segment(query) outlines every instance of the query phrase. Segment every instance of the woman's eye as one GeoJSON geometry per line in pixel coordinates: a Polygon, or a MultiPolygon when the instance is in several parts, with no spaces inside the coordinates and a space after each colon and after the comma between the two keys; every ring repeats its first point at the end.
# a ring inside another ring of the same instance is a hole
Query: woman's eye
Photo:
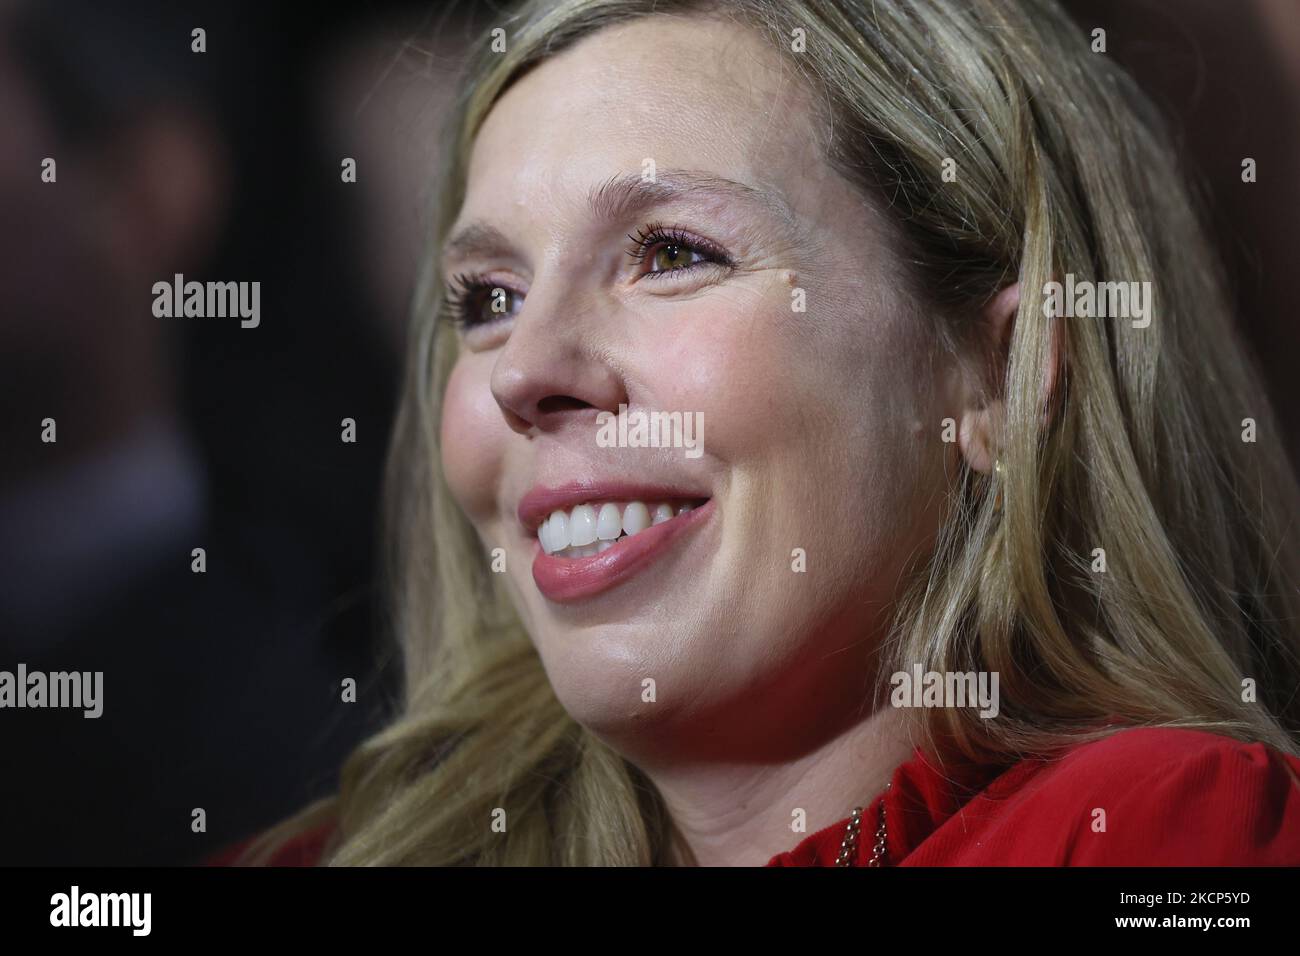
{"type": "Polygon", "coordinates": [[[704,261],[703,254],[689,246],[681,244],[661,245],[654,255],[652,261],[653,271],[665,272],[688,267],[700,261],[704,261]]]}
{"type": "Polygon", "coordinates": [[[705,266],[729,267],[733,264],[731,259],[725,252],[706,241],[689,236],[676,230],[656,226],[628,237],[634,242],[629,252],[634,259],[645,262],[640,272],[640,278],[654,278],[679,274],[705,266]]]}
{"type": "Polygon", "coordinates": [[[463,330],[489,324],[501,319],[509,318],[517,313],[522,304],[523,296],[511,289],[486,281],[456,277],[448,290],[445,301],[449,318],[463,330]]]}

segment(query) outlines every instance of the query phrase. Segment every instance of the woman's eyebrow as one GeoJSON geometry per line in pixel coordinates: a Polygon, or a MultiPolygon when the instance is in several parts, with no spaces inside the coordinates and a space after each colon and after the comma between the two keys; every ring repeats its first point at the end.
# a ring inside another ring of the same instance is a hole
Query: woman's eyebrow
{"type": "Polygon", "coordinates": [[[460,230],[444,244],[443,255],[444,261],[448,262],[479,257],[487,258],[496,255],[510,252],[512,248],[511,240],[500,230],[488,223],[480,220],[472,222],[460,230]]]}
{"type": "Polygon", "coordinates": [[[758,205],[777,216],[786,224],[793,226],[796,219],[788,204],[777,194],[707,172],[684,169],[668,169],[657,172],[652,178],[632,173],[616,175],[592,188],[588,195],[588,204],[593,216],[606,221],[616,222],[625,220],[653,206],[697,195],[758,205]]]}
{"type": "MultiPolygon", "coordinates": [[[[622,222],[654,206],[694,196],[700,196],[756,205],[773,214],[792,230],[796,228],[797,219],[788,204],[778,194],[706,172],[682,169],[667,169],[659,172],[652,178],[632,173],[616,175],[592,187],[587,196],[589,210],[595,218],[608,222],[622,222]]],[[[480,256],[484,257],[511,252],[513,243],[501,230],[487,222],[480,220],[467,224],[445,243],[443,255],[447,262],[480,256]]]]}

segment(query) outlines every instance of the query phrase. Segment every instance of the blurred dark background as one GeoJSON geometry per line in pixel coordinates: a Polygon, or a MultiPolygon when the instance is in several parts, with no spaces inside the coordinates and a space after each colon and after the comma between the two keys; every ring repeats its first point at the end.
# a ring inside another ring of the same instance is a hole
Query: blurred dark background
{"type": "Polygon", "coordinates": [[[436,130],[467,35],[468,8],[391,2],[350,10],[261,3],[78,2],[0,6],[0,288],[4,289],[0,343],[0,669],[104,671],[103,716],[87,720],[79,710],[0,710],[0,863],[186,863],[258,830],[332,789],[345,754],[381,723],[395,696],[397,674],[385,641],[375,564],[380,472],[395,400],[408,303],[422,246],[436,130]],[[177,273],[192,281],[260,281],[260,325],[242,329],[239,318],[155,318],[152,285],[177,273]],[[194,27],[206,29],[206,53],[191,52],[194,27]],[[343,158],[357,160],[356,183],[342,182],[343,158]],[[357,703],[342,701],[343,679],[357,680],[357,703]],[[55,183],[39,178],[46,156],[57,160],[55,183]],[[57,442],[40,441],[45,418],[56,420],[57,442]],[[195,547],[206,549],[206,572],[190,570],[195,547]],[[206,812],[206,833],[191,830],[193,809],[206,812]],[[344,417],[356,421],[356,442],[342,441],[344,417]]]}
{"type": "MultiPolygon", "coordinates": [[[[178,864],[196,861],[332,790],[345,754],[386,719],[397,697],[397,666],[384,629],[375,561],[381,465],[396,397],[407,310],[429,220],[431,176],[438,159],[438,128],[475,29],[501,20],[493,5],[379,2],[348,8],[257,2],[0,2],[0,671],[104,671],[103,716],[87,720],[79,710],[0,710],[0,864],[178,864]],[[261,282],[260,326],[245,329],[237,318],[155,318],[151,287],[178,272],[187,280],[261,282]],[[341,181],[343,158],[357,160],[356,183],[341,181]],[[193,28],[206,30],[206,53],[191,52],[193,28]],[[206,572],[191,571],[191,550],[206,549],[206,572]],[[41,182],[44,158],[57,160],[57,181],[41,182]],[[357,680],[357,702],[342,701],[343,679],[357,680]],[[356,420],[356,442],[342,441],[342,419],[356,420]],[[56,420],[57,442],[41,441],[45,418],[56,420]],[[191,828],[196,807],[207,814],[203,833],[191,828]]],[[[1300,4],[1294,0],[1079,0],[1068,4],[1084,31],[1107,29],[1108,54],[1131,68],[1171,119],[1229,265],[1244,334],[1257,350],[1287,430],[1279,440],[1296,456],[1300,419],[1294,363],[1300,344],[1288,281],[1300,273],[1293,230],[1300,197],[1300,4]],[[1257,159],[1258,183],[1241,182],[1241,158],[1257,159]]]]}

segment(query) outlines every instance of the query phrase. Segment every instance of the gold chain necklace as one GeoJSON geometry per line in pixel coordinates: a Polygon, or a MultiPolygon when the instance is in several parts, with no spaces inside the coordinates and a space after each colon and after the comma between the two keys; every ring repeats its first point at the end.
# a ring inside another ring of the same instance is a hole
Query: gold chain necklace
{"type": "MultiPolygon", "coordinates": [[[[841,867],[851,866],[855,857],[863,807],[854,807],[836,864],[841,867]]],[[[883,865],[886,853],[886,824],[884,794],[882,793],[880,804],[880,819],[876,835],[876,839],[871,858],[867,865],[873,867],[879,867],[883,865]]],[[[890,784],[886,784],[885,793],[889,790],[890,784]]]]}

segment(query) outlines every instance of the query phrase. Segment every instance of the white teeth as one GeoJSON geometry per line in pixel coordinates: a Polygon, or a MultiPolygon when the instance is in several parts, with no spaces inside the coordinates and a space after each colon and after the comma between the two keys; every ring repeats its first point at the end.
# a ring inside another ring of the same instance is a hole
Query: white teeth
{"type": "Polygon", "coordinates": [[[623,514],[622,525],[624,531],[629,535],[633,535],[650,527],[650,516],[648,508],[643,502],[635,501],[628,504],[623,514]]]}
{"type": "Polygon", "coordinates": [[[538,527],[537,538],[545,554],[569,558],[589,557],[606,551],[624,536],[631,536],[694,509],[695,505],[690,503],[675,505],[663,502],[652,505],[642,501],[606,502],[599,505],[581,504],[567,512],[556,510],[538,527]]]}
{"type": "Polygon", "coordinates": [[[576,507],[572,511],[569,523],[569,543],[576,547],[584,547],[595,542],[596,538],[596,512],[592,506],[583,504],[576,507]]]}
{"type": "Polygon", "coordinates": [[[569,546],[568,521],[567,515],[562,511],[558,510],[553,512],[539,530],[539,538],[543,548],[548,554],[552,554],[569,546]]]}
{"type": "Polygon", "coordinates": [[[599,540],[612,542],[620,536],[623,530],[622,515],[618,506],[612,503],[605,503],[600,509],[596,524],[595,534],[599,540]]]}

